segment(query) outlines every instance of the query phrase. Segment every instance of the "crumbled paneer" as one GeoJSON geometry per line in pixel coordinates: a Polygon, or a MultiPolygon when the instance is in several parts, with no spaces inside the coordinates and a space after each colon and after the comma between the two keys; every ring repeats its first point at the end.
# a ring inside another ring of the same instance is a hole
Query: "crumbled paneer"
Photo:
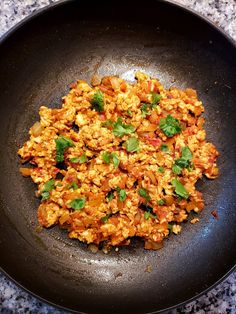
{"type": "MultiPolygon", "coordinates": [[[[97,246],[101,242],[105,243],[104,252],[113,246],[129,245],[133,236],[143,238],[146,249],[160,249],[163,241],[171,232],[177,234],[181,232],[181,222],[186,221],[191,210],[198,213],[204,208],[202,193],[196,189],[196,183],[204,175],[212,180],[218,176],[217,160],[218,152],[214,145],[206,141],[206,133],[203,127],[204,120],[201,115],[204,110],[202,102],[198,99],[196,91],[192,89],[181,90],[176,88],[166,89],[156,80],[141,72],[137,72],[135,84],[128,83],[121,78],[109,76],[104,78],[94,77],[91,85],[81,80],[71,85],[70,93],[63,98],[62,107],[54,110],[43,105],[39,111],[40,120],[33,125],[29,132],[31,138],[17,151],[25,163],[29,162],[33,167],[25,167],[20,169],[23,176],[30,176],[38,186],[36,195],[41,198],[41,204],[38,209],[38,220],[40,225],[47,228],[57,224],[68,230],[69,238],[75,238],[83,242],[97,246]]],[[[193,218],[190,223],[196,223],[199,218],[193,218]]]]}

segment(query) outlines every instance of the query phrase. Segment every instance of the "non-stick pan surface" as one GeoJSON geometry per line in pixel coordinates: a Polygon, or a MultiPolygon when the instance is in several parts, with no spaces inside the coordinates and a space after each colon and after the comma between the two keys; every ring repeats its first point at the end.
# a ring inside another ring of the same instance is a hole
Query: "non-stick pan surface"
{"type": "Polygon", "coordinates": [[[36,295],[50,302],[75,311],[90,313],[144,313],[166,309],[197,295],[220,279],[234,266],[236,255],[236,203],[236,53],[235,45],[218,30],[201,18],[188,11],[170,3],[150,0],[140,3],[136,1],[64,1],[41,12],[13,31],[0,45],[0,194],[0,266],[10,277],[36,295]],[[61,97],[68,92],[70,83],[79,78],[90,80],[94,72],[103,75],[119,75],[133,81],[134,72],[140,69],[158,78],[167,86],[175,85],[181,88],[192,87],[198,90],[206,109],[208,139],[217,146],[221,154],[219,161],[220,177],[212,182],[205,180],[198,186],[204,194],[206,208],[200,215],[200,221],[197,225],[185,224],[181,235],[171,237],[165,241],[164,248],[158,251],[145,251],[141,242],[137,239],[130,247],[120,249],[119,253],[112,251],[106,255],[101,252],[93,254],[85,245],[67,238],[67,232],[56,227],[37,233],[36,210],[40,201],[34,197],[35,187],[30,179],[23,178],[18,172],[19,162],[16,151],[28,137],[28,129],[38,118],[38,110],[41,104],[59,108],[61,97]],[[210,214],[212,210],[218,210],[219,221],[210,214]]]}

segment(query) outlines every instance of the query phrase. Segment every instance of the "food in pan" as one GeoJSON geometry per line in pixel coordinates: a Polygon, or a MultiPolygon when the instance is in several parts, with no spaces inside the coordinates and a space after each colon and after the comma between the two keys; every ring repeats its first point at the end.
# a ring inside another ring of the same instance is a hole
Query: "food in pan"
{"type": "Polygon", "coordinates": [[[218,176],[218,169],[216,163],[218,152],[215,146],[206,140],[206,132],[203,127],[204,119],[201,115],[204,110],[202,102],[198,99],[196,91],[192,89],[181,90],[173,87],[166,90],[158,80],[138,71],[136,75],[137,82],[131,84],[120,78],[110,76],[100,79],[97,75],[92,78],[92,85],[80,80],[73,84],[68,95],[63,97],[62,108],[53,109],[42,106],[39,111],[40,119],[29,130],[30,138],[18,152],[24,162],[28,162],[35,167],[29,168],[20,168],[22,175],[31,177],[38,186],[37,195],[42,201],[38,209],[38,220],[40,225],[47,228],[57,224],[68,230],[70,238],[76,238],[85,243],[102,244],[106,247],[129,245],[133,237],[143,238],[145,249],[157,249],[161,247],[164,239],[172,233],[177,234],[181,232],[183,222],[190,220],[193,224],[199,220],[189,216],[190,212],[199,213],[204,207],[202,193],[196,189],[196,183],[204,175],[212,180],[218,176]]]}

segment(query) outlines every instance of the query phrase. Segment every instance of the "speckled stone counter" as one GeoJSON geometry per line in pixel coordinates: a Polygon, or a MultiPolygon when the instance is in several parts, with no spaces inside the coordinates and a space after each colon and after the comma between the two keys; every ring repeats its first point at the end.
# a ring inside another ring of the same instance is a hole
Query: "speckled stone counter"
{"type": "MultiPolygon", "coordinates": [[[[229,276],[220,284],[194,301],[180,308],[170,311],[169,314],[184,313],[193,313],[202,314],[206,313],[215,314],[236,313],[236,271],[229,276]]],[[[57,309],[38,300],[18,287],[4,275],[0,273],[0,313],[6,314],[17,313],[29,313],[46,314],[53,313],[57,314],[61,313],[65,314],[66,312],[57,309]]],[[[195,1],[189,0],[176,0],[176,2],[194,9],[207,17],[219,25],[236,41],[236,0],[199,0],[195,1]]],[[[51,3],[56,2],[56,0],[0,0],[0,37],[13,26],[31,13],[51,3]]]]}

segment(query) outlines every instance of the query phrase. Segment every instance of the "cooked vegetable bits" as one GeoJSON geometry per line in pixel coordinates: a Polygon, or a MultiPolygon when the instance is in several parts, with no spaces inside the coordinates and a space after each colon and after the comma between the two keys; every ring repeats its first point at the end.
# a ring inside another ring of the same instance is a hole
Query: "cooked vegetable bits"
{"type": "Polygon", "coordinates": [[[118,77],[105,77],[93,88],[83,81],[79,81],[73,84],[68,95],[63,98],[62,109],[52,109],[42,106],[39,111],[40,119],[30,130],[30,138],[18,152],[24,161],[28,161],[35,167],[31,168],[21,168],[21,173],[25,176],[30,176],[38,186],[37,194],[41,199],[41,204],[38,209],[38,222],[46,228],[56,224],[68,229],[70,238],[76,238],[83,242],[97,244],[104,242],[108,246],[116,246],[129,245],[131,237],[138,236],[144,240],[146,249],[161,249],[163,239],[171,233],[178,234],[181,230],[181,222],[186,221],[190,211],[200,212],[204,206],[202,195],[196,188],[196,182],[203,176],[213,179],[219,174],[216,162],[218,153],[214,145],[205,140],[206,133],[203,128],[204,120],[201,115],[204,110],[202,102],[198,100],[196,92],[192,89],[180,90],[174,87],[166,91],[157,79],[152,79],[143,73],[137,72],[137,84],[130,84],[118,77]]]}

